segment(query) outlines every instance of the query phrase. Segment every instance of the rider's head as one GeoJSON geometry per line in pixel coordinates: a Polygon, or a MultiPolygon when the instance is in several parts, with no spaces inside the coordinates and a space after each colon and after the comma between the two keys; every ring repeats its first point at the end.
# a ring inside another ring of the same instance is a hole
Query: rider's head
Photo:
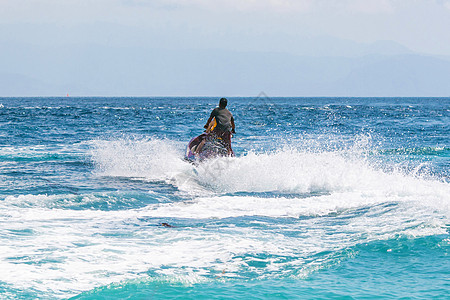
{"type": "Polygon", "coordinates": [[[219,103],[219,107],[221,108],[225,108],[227,105],[227,99],[225,98],[221,98],[219,103]]]}

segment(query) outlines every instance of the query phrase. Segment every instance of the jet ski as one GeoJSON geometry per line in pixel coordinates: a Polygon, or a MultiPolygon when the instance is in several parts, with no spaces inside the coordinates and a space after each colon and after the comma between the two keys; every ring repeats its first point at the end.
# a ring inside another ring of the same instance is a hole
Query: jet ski
{"type": "Polygon", "coordinates": [[[228,156],[234,156],[233,150],[229,153],[225,142],[219,137],[214,133],[214,129],[217,124],[214,118],[204,133],[190,140],[186,149],[185,160],[194,163],[200,162],[206,159],[217,157],[228,156]]]}

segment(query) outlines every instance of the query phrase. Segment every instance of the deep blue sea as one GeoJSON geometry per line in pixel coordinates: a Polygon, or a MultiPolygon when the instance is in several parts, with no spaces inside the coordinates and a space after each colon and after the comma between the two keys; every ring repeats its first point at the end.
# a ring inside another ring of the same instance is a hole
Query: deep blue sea
{"type": "Polygon", "coordinates": [[[220,97],[202,98],[0,98],[0,299],[125,299],[399,299],[450,299],[450,98],[229,98],[228,107],[235,117],[237,134],[233,138],[234,157],[210,159],[195,166],[183,160],[187,141],[201,133],[211,111],[218,103],[220,97]]]}

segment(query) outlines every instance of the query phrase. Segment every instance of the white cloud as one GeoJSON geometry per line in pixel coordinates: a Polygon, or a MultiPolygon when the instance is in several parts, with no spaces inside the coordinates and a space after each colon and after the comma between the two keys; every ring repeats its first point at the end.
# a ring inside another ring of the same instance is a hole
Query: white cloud
{"type": "Polygon", "coordinates": [[[347,5],[346,9],[351,12],[364,13],[372,14],[383,13],[393,13],[395,10],[395,1],[391,0],[363,0],[365,1],[357,0],[351,0],[347,1],[347,5]]]}
{"type": "Polygon", "coordinates": [[[416,51],[446,54],[450,53],[450,41],[447,37],[450,23],[450,0],[193,0],[0,0],[0,40],[40,40],[44,43],[60,41],[54,38],[56,32],[65,39],[81,43],[97,39],[106,40],[120,44],[135,43],[141,45],[148,40],[161,46],[174,47],[187,44],[202,47],[212,47],[221,48],[225,45],[231,45],[236,49],[279,49],[289,48],[292,42],[303,38],[326,36],[366,43],[382,40],[393,40],[416,51]]]}
{"type": "Polygon", "coordinates": [[[150,6],[160,8],[172,9],[183,8],[192,8],[216,11],[222,10],[233,11],[241,11],[245,12],[254,11],[298,11],[306,11],[313,7],[315,1],[311,0],[234,0],[217,0],[213,1],[203,0],[123,0],[122,3],[129,5],[150,6]]]}
{"type": "Polygon", "coordinates": [[[444,1],[444,3],[443,4],[446,9],[450,10],[450,1],[444,1]]]}
{"type": "Polygon", "coordinates": [[[336,11],[352,13],[356,12],[361,13],[391,13],[394,7],[393,3],[397,0],[217,0],[213,1],[203,0],[125,0],[122,2],[130,5],[151,6],[155,7],[172,9],[181,8],[194,8],[215,11],[219,11],[223,10],[230,11],[253,12],[266,12],[289,13],[302,13],[322,11],[336,11]]]}
{"type": "Polygon", "coordinates": [[[437,6],[450,8],[450,0],[316,0],[94,0],[0,0],[0,22],[17,21],[23,21],[28,22],[48,20],[73,20],[77,21],[100,20],[112,21],[117,20],[123,21],[144,18],[149,14],[164,13],[184,13],[188,12],[199,13],[204,10],[220,14],[238,13],[294,15],[299,14],[310,14],[314,16],[351,15],[389,15],[397,13],[406,7],[437,6]]]}

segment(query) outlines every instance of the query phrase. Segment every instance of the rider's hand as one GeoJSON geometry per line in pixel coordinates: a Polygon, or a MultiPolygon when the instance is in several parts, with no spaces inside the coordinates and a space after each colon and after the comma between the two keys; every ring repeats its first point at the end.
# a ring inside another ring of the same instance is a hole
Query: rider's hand
{"type": "Polygon", "coordinates": [[[208,127],[208,125],[204,125],[204,128],[207,129],[208,127]]]}
{"type": "Polygon", "coordinates": [[[233,128],[231,131],[232,134],[236,134],[235,130],[233,128]]]}

